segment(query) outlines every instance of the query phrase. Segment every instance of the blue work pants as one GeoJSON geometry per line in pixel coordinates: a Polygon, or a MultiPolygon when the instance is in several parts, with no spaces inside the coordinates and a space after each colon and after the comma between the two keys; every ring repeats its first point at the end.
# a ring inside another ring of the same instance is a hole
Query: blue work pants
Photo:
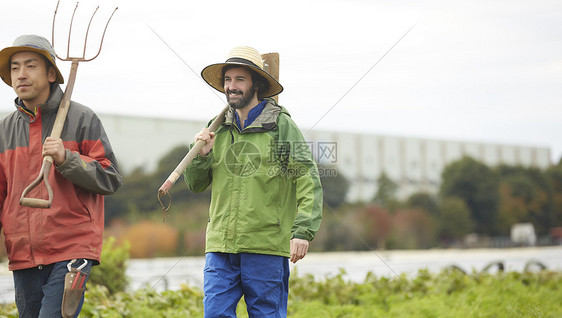
{"type": "MultiPolygon", "coordinates": [[[[61,308],[64,289],[64,285],[65,275],[69,272],[67,268],[68,260],[47,265],[44,265],[32,268],[13,271],[16,303],[20,318],[43,318],[62,317],[61,308]]],[[[81,271],[89,274],[92,265],[92,261],[88,259],[88,263],[81,271]]],[[[72,266],[77,267],[83,264],[83,260],[79,259],[72,266]]],[[[83,303],[84,298],[82,295],[82,300],[77,311],[76,317],[80,311],[83,303]]]]}
{"type": "Polygon", "coordinates": [[[204,309],[206,318],[231,317],[236,317],[236,306],[243,295],[250,318],[286,317],[287,312],[289,270],[288,258],[280,256],[244,253],[239,254],[217,253],[207,253],[204,274],[204,309]]]}

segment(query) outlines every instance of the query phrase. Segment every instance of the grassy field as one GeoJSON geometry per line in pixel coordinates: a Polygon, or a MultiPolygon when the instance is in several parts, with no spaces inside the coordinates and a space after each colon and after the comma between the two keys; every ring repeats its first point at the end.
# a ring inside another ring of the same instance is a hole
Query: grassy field
{"type": "MultiPolygon", "coordinates": [[[[389,278],[368,274],[363,282],[356,283],[343,279],[345,272],[319,280],[308,275],[291,278],[288,317],[301,318],[320,317],[324,318],[337,317],[452,317],[504,317],[508,318],[527,317],[556,318],[562,317],[562,273],[550,271],[528,272],[471,273],[466,274],[453,268],[436,274],[423,270],[411,279],[404,276],[389,278]]],[[[119,292],[111,295],[105,287],[92,285],[87,291],[85,304],[80,317],[133,317],[137,318],[170,317],[203,317],[202,294],[201,289],[185,286],[178,290],[159,293],[149,289],[141,289],[131,293],[119,292]]],[[[0,317],[17,317],[14,303],[0,306],[0,317]]],[[[238,307],[239,317],[247,317],[243,300],[238,307]]]]}

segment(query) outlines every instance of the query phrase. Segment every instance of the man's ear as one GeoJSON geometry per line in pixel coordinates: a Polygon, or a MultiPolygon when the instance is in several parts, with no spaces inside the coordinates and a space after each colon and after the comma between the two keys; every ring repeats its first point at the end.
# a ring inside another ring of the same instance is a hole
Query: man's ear
{"type": "Polygon", "coordinates": [[[50,66],[47,73],[49,82],[52,83],[56,82],[57,74],[54,66],[50,66]]]}

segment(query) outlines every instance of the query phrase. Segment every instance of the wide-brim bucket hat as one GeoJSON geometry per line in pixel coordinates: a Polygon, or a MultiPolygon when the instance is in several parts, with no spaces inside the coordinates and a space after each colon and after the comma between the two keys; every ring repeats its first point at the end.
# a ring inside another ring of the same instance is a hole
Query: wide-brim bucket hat
{"type": "Polygon", "coordinates": [[[60,71],[56,65],[55,57],[56,55],[54,50],[48,40],[43,37],[36,35],[22,35],[14,40],[13,45],[10,47],[5,48],[0,51],[0,76],[7,85],[12,86],[10,67],[10,60],[13,54],[20,52],[35,52],[42,55],[49,60],[56,70],[56,83],[62,84],[64,83],[64,79],[60,71]]]}
{"type": "Polygon", "coordinates": [[[223,80],[223,76],[222,72],[224,67],[228,65],[234,65],[245,66],[256,72],[264,78],[269,84],[269,89],[263,93],[263,97],[271,97],[277,95],[283,91],[283,86],[272,76],[264,70],[264,62],[262,57],[256,49],[245,46],[237,47],[231,50],[226,60],[226,62],[209,65],[202,70],[201,75],[206,82],[212,87],[221,92],[224,93],[223,80]]]}

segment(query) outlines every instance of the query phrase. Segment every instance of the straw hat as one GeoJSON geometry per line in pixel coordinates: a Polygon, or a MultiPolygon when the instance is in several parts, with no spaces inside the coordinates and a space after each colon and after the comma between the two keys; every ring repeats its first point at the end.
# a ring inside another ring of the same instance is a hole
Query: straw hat
{"type": "Polygon", "coordinates": [[[14,40],[12,47],[7,47],[0,51],[0,76],[4,82],[10,86],[12,86],[10,67],[10,60],[12,55],[19,52],[35,52],[42,55],[48,59],[55,68],[57,76],[55,81],[60,84],[64,83],[64,79],[56,65],[55,58],[55,52],[48,40],[43,37],[36,35],[22,35],[14,40]]]}
{"type": "Polygon", "coordinates": [[[274,78],[271,75],[264,71],[263,61],[261,56],[258,51],[250,47],[245,46],[241,47],[237,47],[231,50],[225,63],[220,63],[209,65],[202,70],[201,75],[208,84],[217,90],[224,93],[223,80],[223,76],[222,71],[225,66],[230,65],[236,65],[248,67],[262,76],[269,84],[269,89],[263,93],[264,97],[271,97],[277,95],[283,91],[282,85],[274,78]]]}

